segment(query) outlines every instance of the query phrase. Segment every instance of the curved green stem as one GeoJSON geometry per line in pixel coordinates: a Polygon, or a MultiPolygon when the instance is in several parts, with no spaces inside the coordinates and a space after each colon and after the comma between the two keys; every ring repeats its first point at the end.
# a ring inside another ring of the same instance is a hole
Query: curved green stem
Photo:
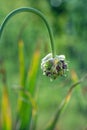
{"type": "Polygon", "coordinates": [[[25,7],[21,7],[23,8],[19,8],[14,10],[8,14],[1,25],[0,30],[0,37],[1,37],[3,30],[6,24],[11,17],[19,13],[26,12],[31,12],[41,17],[45,24],[48,30],[50,38],[51,44],[52,54],[54,58],[55,53],[54,50],[54,43],[53,34],[51,29],[46,19],[42,13],[38,10],[33,8],[25,7]]]}

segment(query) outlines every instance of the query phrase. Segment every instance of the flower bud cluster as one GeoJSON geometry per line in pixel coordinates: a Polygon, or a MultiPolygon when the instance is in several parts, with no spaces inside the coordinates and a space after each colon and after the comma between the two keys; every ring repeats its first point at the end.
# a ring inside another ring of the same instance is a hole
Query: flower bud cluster
{"type": "Polygon", "coordinates": [[[60,56],[57,55],[53,58],[51,53],[50,53],[42,59],[41,68],[43,71],[43,75],[45,75],[51,78],[51,79],[55,79],[58,77],[56,76],[61,76],[65,75],[66,71],[68,70],[67,67],[67,62],[65,60],[65,56],[63,55],[58,55],[60,56]]]}

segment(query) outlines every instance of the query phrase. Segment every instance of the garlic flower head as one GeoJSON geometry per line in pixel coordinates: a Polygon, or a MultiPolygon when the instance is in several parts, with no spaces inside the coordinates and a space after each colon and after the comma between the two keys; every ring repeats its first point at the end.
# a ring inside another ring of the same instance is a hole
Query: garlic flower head
{"type": "Polygon", "coordinates": [[[64,76],[67,70],[68,70],[67,67],[67,62],[65,60],[65,56],[63,55],[58,55],[60,56],[56,55],[53,59],[52,54],[53,53],[50,53],[42,59],[41,68],[43,72],[43,75],[45,75],[51,78],[51,79],[55,79],[59,76],[64,76]]]}

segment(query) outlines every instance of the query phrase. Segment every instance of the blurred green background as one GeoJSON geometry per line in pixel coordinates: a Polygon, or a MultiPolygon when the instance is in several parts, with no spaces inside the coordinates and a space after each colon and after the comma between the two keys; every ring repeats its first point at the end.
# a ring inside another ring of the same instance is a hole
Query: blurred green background
{"type": "MultiPolygon", "coordinates": [[[[37,86],[36,93],[38,98],[37,103],[38,101],[38,113],[37,126],[37,130],[42,130],[42,127],[45,126],[48,121],[53,115],[57,109],[58,106],[66,94],[68,89],[73,82],[73,71],[79,79],[86,73],[87,69],[87,58],[86,60],[87,52],[87,14],[86,16],[87,8],[87,0],[20,0],[10,1],[4,0],[0,0],[0,25],[3,20],[8,13],[14,9],[21,7],[34,7],[38,9],[43,12],[52,28],[54,36],[56,53],[59,54],[65,54],[69,65],[69,72],[66,77],[58,77],[54,82],[50,82],[49,78],[43,76],[39,64],[39,69],[37,81],[37,86]]],[[[11,103],[13,118],[15,118],[15,110],[17,102],[17,96],[15,92],[12,88],[19,86],[19,71],[18,48],[18,39],[22,39],[25,45],[24,45],[26,68],[27,69],[30,62],[36,46],[38,43],[38,48],[40,48],[41,58],[45,56],[48,53],[50,53],[50,45],[49,36],[45,26],[44,25],[42,20],[37,16],[31,13],[22,13],[13,17],[7,24],[0,42],[0,62],[4,61],[3,62],[6,70],[7,81],[9,90],[9,92],[11,103]]],[[[81,93],[83,97],[84,104],[82,104],[79,96],[77,90],[75,90],[64,114],[63,113],[57,126],[57,130],[86,130],[87,128],[87,84],[86,80],[81,86],[81,93]]],[[[2,96],[2,78],[0,75],[0,85],[1,83],[0,92],[2,96]]]]}

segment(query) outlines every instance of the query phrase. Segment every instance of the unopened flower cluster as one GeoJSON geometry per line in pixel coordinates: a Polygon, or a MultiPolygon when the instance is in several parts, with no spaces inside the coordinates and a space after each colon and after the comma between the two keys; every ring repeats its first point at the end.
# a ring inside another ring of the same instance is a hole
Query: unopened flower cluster
{"type": "Polygon", "coordinates": [[[53,58],[51,53],[50,53],[42,59],[41,68],[43,71],[43,75],[45,75],[51,78],[51,79],[55,79],[58,77],[56,76],[61,76],[65,75],[66,71],[68,70],[67,67],[67,62],[65,60],[65,56],[63,55],[58,55],[60,56],[57,55],[53,58]]]}

